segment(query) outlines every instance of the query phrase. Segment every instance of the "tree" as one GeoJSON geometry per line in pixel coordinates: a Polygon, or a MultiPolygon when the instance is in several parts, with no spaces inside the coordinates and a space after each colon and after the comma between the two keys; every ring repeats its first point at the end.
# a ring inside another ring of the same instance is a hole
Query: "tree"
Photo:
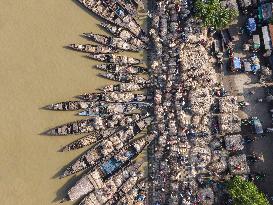
{"type": "Polygon", "coordinates": [[[202,0],[196,0],[195,2],[195,6],[197,17],[199,17],[203,22],[206,27],[212,27],[217,30],[218,30],[222,29],[226,27],[236,18],[238,14],[236,10],[232,9],[224,8],[221,4],[219,0],[208,0],[205,2],[202,0]]]}
{"type": "Polygon", "coordinates": [[[233,200],[233,204],[236,205],[270,205],[269,201],[267,199],[263,193],[259,191],[255,184],[249,181],[245,180],[242,177],[236,176],[228,182],[228,184],[227,188],[230,195],[233,200]]]}

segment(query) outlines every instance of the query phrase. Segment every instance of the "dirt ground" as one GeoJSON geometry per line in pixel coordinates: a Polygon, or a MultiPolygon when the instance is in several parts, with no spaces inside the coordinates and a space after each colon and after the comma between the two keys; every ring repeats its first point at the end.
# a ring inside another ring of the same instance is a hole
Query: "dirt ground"
{"type": "MultiPolygon", "coordinates": [[[[265,88],[258,81],[258,77],[251,73],[231,73],[228,68],[227,60],[227,56],[225,56],[224,68],[221,73],[221,78],[225,88],[230,94],[238,96],[239,100],[244,100],[250,104],[249,106],[240,111],[239,115],[243,119],[250,117],[258,117],[261,121],[264,129],[272,127],[272,118],[269,112],[269,108],[268,103],[264,102],[261,103],[257,102],[257,99],[265,97],[265,88]],[[254,91],[254,94],[250,94],[250,91],[254,91]]],[[[261,190],[265,193],[270,197],[273,196],[273,191],[272,187],[273,181],[273,133],[268,133],[261,136],[257,136],[257,140],[246,146],[245,150],[246,154],[254,152],[258,153],[262,153],[264,157],[264,162],[258,162],[254,164],[250,164],[251,172],[262,172],[266,174],[265,180],[255,182],[261,190]]],[[[242,59],[246,58],[251,55],[251,52],[246,52],[242,51],[243,45],[248,38],[246,34],[240,35],[238,34],[241,27],[243,26],[246,19],[240,17],[240,21],[236,21],[231,27],[232,34],[235,35],[234,42],[234,55],[240,57],[242,59]]],[[[255,134],[249,134],[253,136],[255,134]]],[[[273,204],[273,201],[270,202],[273,204]]]]}

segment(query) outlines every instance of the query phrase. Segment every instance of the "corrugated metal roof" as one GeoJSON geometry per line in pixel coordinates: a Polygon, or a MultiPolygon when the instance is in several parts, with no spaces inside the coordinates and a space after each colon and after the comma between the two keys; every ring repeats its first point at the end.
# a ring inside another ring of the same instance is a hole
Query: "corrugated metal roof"
{"type": "Polygon", "coordinates": [[[271,24],[269,24],[268,29],[269,29],[269,33],[271,41],[272,43],[273,41],[273,25],[271,24]]]}

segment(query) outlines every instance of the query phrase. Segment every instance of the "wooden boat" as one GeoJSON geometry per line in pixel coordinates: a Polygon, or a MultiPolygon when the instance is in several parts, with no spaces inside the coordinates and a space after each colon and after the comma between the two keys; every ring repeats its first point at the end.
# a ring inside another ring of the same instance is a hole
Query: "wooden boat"
{"type": "Polygon", "coordinates": [[[105,35],[99,34],[88,33],[84,33],[83,35],[88,38],[98,43],[105,45],[109,45],[114,48],[117,49],[128,51],[139,51],[139,48],[137,46],[129,44],[129,43],[125,41],[121,38],[111,37],[105,35]]]}
{"type": "Polygon", "coordinates": [[[152,96],[147,96],[143,94],[136,94],[128,92],[121,93],[117,92],[111,92],[107,93],[101,92],[103,93],[95,93],[85,94],[78,96],[81,99],[91,101],[98,101],[102,102],[102,101],[111,103],[133,102],[141,102],[152,99],[152,96]]]}
{"type": "Polygon", "coordinates": [[[123,115],[123,114],[112,115],[108,117],[104,118],[102,118],[103,122],[99,124],[104,126],[95,126],[94,125],[95,129],[93,133],[83,137],[63,147],[61,151],[69,151],[82,148],[83,147],[99,142],[107,136],[109,136],[115,132],[117,132],[118,127],[123,127],[134,121],[138,120],[141,118],[141,114],[134,113],[134,114],[123,115]]]}
{"type": "Polygon", "coordinates": [[[147,69],[143,67],[139,66],[127,65],[129,66],[124,66],[117,64],[100,64],[102,65],[97,65],[96,68],[101,69],[101,70],[113,73],[124,73],[133,74],[146,73],[147,71],[147,69]]]}
{"type": "Polygon", "coordinates": [[[107,177],[107,174],[99,167],[90,171],[86,174],[79,180],[76,183],[68,192],[67,197],[65,200],[69,200],[73,201],[78,199],[90,193],[96,189],[100,189],[109,182],[114,181],[120,186],[125,181],[133,174],[137,172],[138,170],[142,165],[142,163],[138,163],[134,162],[130,163],[129,161],[129,163],[125,163],[123,167],[119,168],[119,170],[110,177],[107,177]]]}
{"type": "Polygon", "coordinates": [[[123,7],[130,15],[135,16],[137,13],[137,8],[136,6],[138,5],[134,4],[131,0],[125,0],[127,1],[121,0],[111,0],[107,3],[110,3],[110,6],[115,3],[117,3],[123,7]]]}
{"type": "Polygon", "coordinates": [[[123,23],[127,24],[126,27],[129,31],[130,31],[137,37],[143,40],[147,40],[145,32],[143,31],[141,27],[134,18],[134,17],[127,12],[118,2],[115,2],[111,4],[111,9],[116,12],[114,13],[122,19],[123,23]]]}
{"type": "Polygon", "coordinates": [[[140,5],[144,5],[144,4],[143,0],[133,0],[133,2],[139,6],[140,5]]]}
{"type": "Polygon", "coordinates": [[[78,0],[81,4],[94,13],[100,17],[114,24],[119,25],[123,27],[126,27],[126,25],[120,17],[109,7],[101,0],[78,0]]]}
{"type": "Polygon", "coordinates": [[[138,91],[143,89],[149,87],[150,84],[147,82],[143,83],[122,83],[113,85],[109,85],[105,86],[102,88],[100,88],[101,91],[106,92],[125,92],[138,91]]]}
{"type": "Polygon", "coordinates": [[[139,84],[147,82],[145,81],[147,80],[142,77],[130,74],[122,73],[100,73],[99,76],[100,76],[107,79],[116,81],[121,82],[128,83],[132,82],[130,83],[137,83],[139,84]]]}
{"type": "Polygon", "coordinates": [[[94,147],[89,150],[84,154],[70,166],[65,170],[61,177],[65,177],[74,174],[78,172],[95,166],[102,163],[102,161],[106,161],[112,156],[114,156],[122,150],[127,150],[130,145],[129,142],[132,139],[144,129],[148,125],[151,120],[150,118],[145,118],[131,124],[125,128],[109,136],[103,136],[104,140],[94,147]]]}
{"type": "Polygon", "coordinates": [[[135,187],[130,191],[125,193],[122,197],[116,200],[114,204],[113,202],[112,204],[121,205],[142,205],[146,204],[148,187],[148,183],[147,179],[144,179],[137,183],[135,187]]]}
{"type": "Polygon", "coordinates": [[[130,113],[135,110],[139,109],[140,107],[138,104],[134,103],[117,103],[109,104],[110,103],[106,104],[96,107],[89,108],[79,113],[80,116],[104,116],[116,114],[125,114],[130,113]]]}
{"type": "Polygon", "coordinates": [[[116,7],[109,7],[109,6],[106,1],[98,0],[78,0],[78,1],[91,11],[102,18],[103,18],[108,21],[119,26],[126,28],[131,31],[134,35],[142,40],[142,39],[147,41],[147,38],[145,33],[141,28],[139,24],[133,19],[131,15],[118,5],[112,5],[116,7]],[[127,15],[122,15],[125,14],[127,15]]]}
{"type": "Polygon", "coordinates": [[[96,119],[92,118],[89,119],[81,120],[73,122],[68,123],[54,128],[47,131],[45,134],[50,135],[62,135],[77,134],[86,133],[94,131],[94,123],[96,123],[96,119]]]}
{"type": "Polygon", "coordinates": [[[60,111],[73,111],[83,109],[89,108],[88,107],[93,104],[92,102],[80,101],[67,101],[65,102],[61,102],[49,105],[45,107],[46,109],[60,111]]]}
{"type": "Polygon", "coordinates": [[[82,44],[70,44],[68,47],[74,50],[75,50],[88,53],[101,54],[106,54],[113,53],[117,52],[115,48],[101,45],[82,44]]]}
{"type": "Polygon", "coordinates": [[[115,200],[113,200],[113,198],[117,198],[121,195],[123,195],[129,191],[135,186],[142,176],[140,172],[136,172],[138,173],[130,173],[129,177],[123,178],[122,182],[119,178],[119,183],[115,183],[115,181],[111,181],[109,180],[107,184],[106,184],[100,189],[93,192],[92,192],[81,201],[80,205],[96,205],[101,204],[108,205],[112,205],[115,200]]]}
{"type": "Polygon", "coordinates": [[[65,125],[58,126],[46,132],[45,134],[52,135],[63,135],[76,134],[89,133],[95,131],[100,131],[113,127],[120,125],[123,121],[124,120],[130,117],[135,116],[128,114],[130,115],[114,114],[116,115],[111,115],[107,117],[103,118],[97,116],[87,119],[77,121],[64,124],[65,125]]]}
{"type": "MultiPolygon", "coordinates": [[[[122,203],[128,205],[130,204],[133,205],[135,201],[136,202],[140,201],[139,199],[145,200],[146,196],[143,191],[147,189],[147,180],[144,180],[141,176],[136,180],[130,180],[130,179],[119,188],[116,192],[104,205],[109,205],[122,203]]],[[[138,203],[138,205],[142,204],[140,203],[138,203]]]]}
{"type": "Polygon", "coordinates": [[[129,31],[126,29],[122,27],[114,25],[107,23],[102,22],[101,25],[101,26],[113,35],[117,37],[122,39],[132,45],[134,45],[139,48],[143,49],[147,49],[147,46],[145,42],[147,42],[148,41],[143,41],[139,39],[129,31]]]}
{"type": "Polygon", "coordinates": [[[90,54],[86,57],[100,61],[109,63],[113,63],[123,65],[133,65],[142,63],[142,61],[138,59],[126,56],[123,56],[111,54],[90,54]]]}

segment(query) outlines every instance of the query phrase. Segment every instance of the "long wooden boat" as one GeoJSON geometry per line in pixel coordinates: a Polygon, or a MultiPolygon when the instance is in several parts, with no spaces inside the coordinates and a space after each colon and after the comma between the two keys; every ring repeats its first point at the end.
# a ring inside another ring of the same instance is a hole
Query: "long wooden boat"
{"type": "Polygon", "coordinates": [[[132,15],[131,15],[117,2],[113,2],[111,5],[111,9],[122,19],[123,23],[127,24],[126,27],[129,30],[137,37],[144,40],[148,40],[144,37],[146,37],[146,35],[144,31],[143,31],[141,27],[137,22],[132,15]]]}
{"type": "Polygon", "coordinates": [[[68,45],[68,47],[74,50],[75,50],[88,53],[99,54],[108,54],[117,52],[117,50],[115,48],[107,46],[99,45],[83,44],[72,44],[68,45]]]}
{"type": "Polygon", "coordinates": [[[141,40],[134,36],[131,32],[124,28],[119,26],[114,25],[107,23],[103,22],[102,21],[101,26],[113,35],[117,37],[122,39],[132,45],[134,45],[139,48],[143,49],[147,49],[147,46],[145,42],[141,40]]]}
{"type": "Polygon", "coordinates": [[[58,126],[46,132],[46,134],[51,135],[67,135],[74,134],[90,133],[96,131],[100,131],[120,125],[122,122],[128,118],[134,117],[134,115],[114,114],[116,115],[112,115],[102,118],[98,116],[93,117],[88,119],[80,120],[74,122],[70,122],[60,126],[58,126]]]}
{"type": "Polygon", "coordinates": [[[137,110],[140,108],[142,108],[139,104],[135,103],[119,103],[109,104],[110,103],[106,104],[96,107],[89,108],[79,113],[80,116],[106,116],[116,114],[126,114],[130,113],[135,110],[137,110]]]}
{"type": "Polygon", "coordinates": [[[145,81],[147,80],[142,77],[135,75],[124,73],[101,73],[98,75],[104,78],[108,78],[107,79],[116,81],[126,83],[137,83],[139,84],[147,82],[145,81]]]}
{"type": "Polygon", "coordinates": [[[111,204],[122,205],[142,205],[146,204],[147,200],[148,183],[146,178],[137,183],[135,187],[130,191],[125,193],[126,194],[119,199],[113,203],[111,204]]]}
{"type": "Polygon", "coordinates": [[[49,105],[45,107],[46,109],[58,111],[73,111],[83,109],[85,109],[89,107],[95,103],[83,101],[67,101],[65,102],[61,102],[49,105]]]}
{"type": "Polygon", "coordinates": [[[61,177],[65,177],[71,175],[88,168],[93,167],[108,159],[113,155],[114,155],[122,150],[127,149],[129,145],[129,141],[132,139],[138,134],[146,127],[147,127],[149,123],[151,120],[150,118],[146,118],[138,121],[131,124],[125,128],[109,136],[103,136],[104,140],[96,146],[88,151],[84,154],[70,166],[65,170],[61,177]]]}
{"type": "Polygon", "coordinates": [[[83,137],[67,145],[60,150],[62,151],[69,151],[82,148],[86,146],[88,146],[94,143],[100,142],[102,139],[115,133],[119,127],[123,127],[141,118],[141,114],[135,113],[134,114],[124,115],[123,114],[113,115],[106,118],[103,118],[102,127],[97,126],[93,133],[83,137]]]}
{"type": "Polygon", "coordinates": [[[116,55],[112,54],[90,54],[86,56],[92,59],[100,61],[109,63],[113,63],[123,65],[134,65],[142,63],[142,61],[138,59],[132,57],[116,55]]]}
{"type": "Polygon", "coordinates": [[[109,85],[105,86],[102,88],[100,88],[101,91],[106,92],[124,92],[139,91],[150,86],[151,85],[147,82],[143,83],[122,83],[113,85],[109,85]]]}
{"type": "Polygon", "coordinates": [[[100,17],[114,24],[119,25],[123,27],[126,27],[126,25],[120,17],[109,7],[105,4],[103,0],[77,0],[82,4],[88,9],[100,17]]]}
{"type": "Polygon", "coordinates": [[[140,25],[133,19],[131,15],[124,11],[125,10],[117,5],[112,5],[116,7],[110,8],[106,1],[98,0],[78,0],[78,1],[91,11],[102,18],[112,23],[126,28],[132,32],[135,36],[147,41],[146,33],[142,30],[140,25]],[[126,14],[127,15],[122,15],[122,13],[126,14]]]}
{"type": "Polygon", "coordinates": [[[136,3],[135,5],[133,1],[129,0],[123,1],[125,0],[112,0],[108,1],[110,4],[111,7],[111,4],[117,3],[123,7],[130,15],[135,16],[137,13],[137,7],[136,3]]]}
{"type": "Polygon", "coordinates": [[[133,102],[142,102],[147,101],[152,99],[152,96],[147,96],[143,94],[136,94],[129,92],[121,92],[123,93],[115,92],[104,92],[100,93],[95,93],[85,94],[78,96],[78,98],[89,101],[98,101],[102,102],[102,101],[111,103],[133,102]]]}
{"type": "MultiPolygon", "coordinates": [[[[104,205],[109,205],[122,203],[128,205],[134,205],[134,202],[138,202],[140,198],[145,200],[146,196],[143,191],[147,189],[147,180],[143,179],[141,175],[137,180],[130,180],[130,179],[119,188],[116,192],[104,205]]],[[[142,204],[140,203],[138,203],[138,205],[142,204]]]]}
{"type": "Polygon", "coordinates": [[[93,191],[96,189],[100,189],[106,184],[110,181],[114,180],[117,184],[119,182],[118,179],[122,179],[119,184],[121,186],[122,182],[130,177],[130,173],[133,174],[137,172],[138,170],[142,165],[142,163],[138,163],[134,162],[131,163],[129,162],[122,167],[115,173],[110,177],[107,177],[107,174],[102,171],[99,167],[90,171],[86,174],[79,180],[76,183],[68,192],[67,197],[62,201],[69,200],[74,201],[84,196],[93,191]]]}
{"type": "Polygon", "coordinates": [[[116,202],[112,199],[114,198],[118,198],[116,197],[123,194],[121,193],[126,193],[132,189],[135,186],[142,176],[140,172],[136,172],[138,173],[129,174],[131,175],[127,178],[123,178],[123,179],[121,183],[120,182],[116,184],[115,181],[111,181],[113,183],[109,183],[110,181],[102,187],[102,188],[93,192],[92,192],[87,196],[80,202],[80,205],[96,205],[101,204],[108,205],[115,204],[111,202],[116,202]]]}
{"type": "Polygon", "coordinates": [[[96,69],[97,68],[101,70],[113,73],[124,73],[133,74],[146,73],[147,71],[147,69],[141,66],[135,66],[131,65],[125,66],[117,64],[103,64],[99,65],[96,65],[96,69]]]}
{"type": "Polygon", "coordinates": [[[91,118],[89,119],[81,120],[73,122],[68,123],[54,128],[47,131],[45,134],[50,135],[62,135],[77,134],[86,133],[94,131],[94,124],[96,123],[96,119],[95,118],[91,118]]]}
{"type": "MultiPolygon", "coordinates": [[[[135,141],[131,146],[124,150],[122,150],[118,153],[112,156],[107,160],[102,163],[102,164],[97,166],[89,172],[77,182],[76,181],[76,185],[71,188],[68,192],[68,199],[73,200],[75,200],[89,193],[94,190],[95,186],[97,190],[103,186],[103,181],[106,181],[116,173],[118,172],[125,166],[138,156],[149,143],[150,142],[143,138],[135,141]]],[[[130,171],[127,167],[127,176],[129,172],[130,174],[130,171]]]]}
{"type": "Polygon", "coordinates": [[[108,45],[116,49],[118,49],[128,51],[139,51],[140,47],[139,49],[137,46],[130,44],[122,39],[123,38],[112,37],[100,34],[86,33],[83,34],[83,35],[88,38],[96,42],[104,45],[108,45]]]}

